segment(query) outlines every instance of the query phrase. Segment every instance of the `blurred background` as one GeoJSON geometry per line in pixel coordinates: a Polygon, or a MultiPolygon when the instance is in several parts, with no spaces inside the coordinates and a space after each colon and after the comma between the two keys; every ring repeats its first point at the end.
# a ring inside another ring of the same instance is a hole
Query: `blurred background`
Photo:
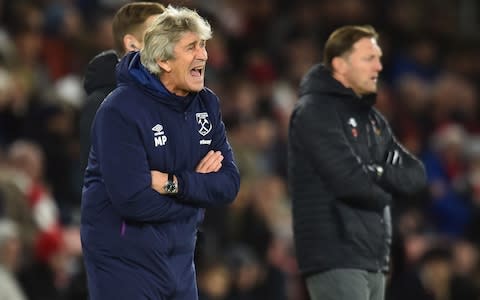
{"type": "MultiPolygon", "coordinates": [[[[384,55],[377,106],[390,122],[398,139],[424,162],[428,175],[429,187],[411,198],[397,199],[394,209],[395,234],[387,299],[458,300],[480,299],[480,95],[480,2],[475,0],[257,0],[193,0],[189,1],[160,1],[197,9],[213,25],[214,37],[207,44],[209,55],[206,84],[220,96],[224,120],[242,177],[241,191],[231,206],[208,210],[199,240],[197,258],[198,282],[202,300],[308,300],[303,280],[298,273],[292,242],[290,202],[286,185],[286,141],[289,117],[297,98],[297,88],[302,75],[322,57],[323,44],[332,30],[345,24],[372,24],[379,32],[384,55]]],[[[0,0],[0,296],[16,286],[29,300],[87,299],[78,230],[83,170],[79,167],[79,115],[86,98],[83,88],[83,77],[88,61],[101,51],[113,48],[111,21],[116,10],[129,0],[0,0]]]]}

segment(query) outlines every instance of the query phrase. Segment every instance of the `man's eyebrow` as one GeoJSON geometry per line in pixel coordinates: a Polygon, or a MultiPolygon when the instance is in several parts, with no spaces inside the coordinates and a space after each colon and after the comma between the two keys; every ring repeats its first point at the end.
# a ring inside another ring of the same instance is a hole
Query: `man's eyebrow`
{"type": "Polygon", "coordinates": [[[196,43],[199,41],[194,40],[196,41],[193,41],[189,43],[186,45],[184,46],[187,47],[197,44],[196,43]]]}

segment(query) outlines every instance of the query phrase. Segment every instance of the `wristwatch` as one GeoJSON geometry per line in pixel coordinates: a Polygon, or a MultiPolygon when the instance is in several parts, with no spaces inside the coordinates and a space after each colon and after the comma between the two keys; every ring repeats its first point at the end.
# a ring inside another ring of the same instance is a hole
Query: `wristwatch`
{"type": "Polygon", "coordinates": [[[174,179],[174,175],[172,173],[168,173],[168,177],[166,182],[163,188],[166,194],[176,194],[178,191],[178,186],[174,179]]]}
{"type": "Polygon", "coordinates": [[[378,177],[378,178],[382,177],[384,170],[382,166],[376,165],[374,166],[376,174],[378,177]]]}
{"type": "Polygon", "coordinates": [[[374,174],[376,177],[376,179],[380,179],[382,176],[384,172],[384,168],[382,166],[375,164],[370,164],[372,165],[368,165],[367,168],[370,172],[374,173],[374,174]]]}

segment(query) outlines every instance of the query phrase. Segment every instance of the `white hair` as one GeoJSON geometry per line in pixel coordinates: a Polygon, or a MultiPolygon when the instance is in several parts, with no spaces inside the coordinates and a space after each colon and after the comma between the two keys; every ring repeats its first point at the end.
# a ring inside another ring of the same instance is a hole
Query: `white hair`
{"type": "Polygon", "coordinates": [[[159,75],[164,71],[157,65],[157,60],[168,60],[174,57],[173,49],[175,45],[182,37],[185,33],[190,32],[197,34],[203,40],[209,40],[212,36],[212,30],[210,24],[195,11],[183,7],[176,8],[169,5],[162,14],[160,14],[146,31],[144,37],[144,46],[141,52],[141,63],[153,74],[159,75]]]}

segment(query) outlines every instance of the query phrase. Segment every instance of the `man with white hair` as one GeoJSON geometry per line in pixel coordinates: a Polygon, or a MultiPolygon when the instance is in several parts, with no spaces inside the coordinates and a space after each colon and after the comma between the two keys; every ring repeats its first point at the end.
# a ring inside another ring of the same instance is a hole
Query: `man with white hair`
{"type": "Polygon", "coordinates": [[[147,30],[144,37],[144,48],[139,52],[131,52],[122,59],[117,68],[118,87],[107,97],[98,110],[92,127],[92,145],[83,188],[81,235],[91,300],[102,299],[146,299],[195,300],[198,296],[193,259],[198,225],[203,221],[204,208],[231,203],[238,193],[240,178],[226,134],[221,116],[218,97],[204,86],[205,65],[208,57],[205,46],[212,33],[209,23],[193,11],[186,8],[168,7],[147,30]]]}

